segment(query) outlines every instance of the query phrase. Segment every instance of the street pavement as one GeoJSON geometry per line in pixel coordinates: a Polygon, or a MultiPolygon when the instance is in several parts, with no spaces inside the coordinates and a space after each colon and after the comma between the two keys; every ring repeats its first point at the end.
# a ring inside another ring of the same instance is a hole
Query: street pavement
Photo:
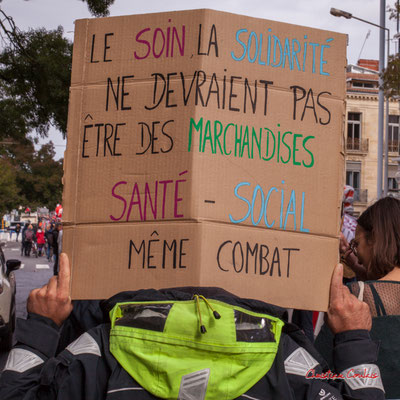
{"type": "MultiPolygon", "coordinates": [[[[19,270],[15,271],[16,283],[16,312],[17,318],[26,318],[26,301],[31,290],[43,286],[50,278],[53,274],[53,262],[49,262],[45,256],[39,257],[37,258],[32,256],[30,257],[21,256],[21,243],[13,241],[8,241],[3,249],[6,259],[19,259],[21,262],[21,266],[19,270]]],[[[6,361],[8,353],[0,353],[0,371],[2,371],[6,361]]]]}

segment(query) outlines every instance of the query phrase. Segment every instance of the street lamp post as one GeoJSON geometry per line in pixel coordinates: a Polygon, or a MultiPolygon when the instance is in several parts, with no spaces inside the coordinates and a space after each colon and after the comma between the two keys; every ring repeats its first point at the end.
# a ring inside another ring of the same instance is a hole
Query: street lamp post
{"type": "MultiPolygon", "coordinates": [[[[388,181],[389,153],[389,98],[387,95],[386,100],[386,114],[385,119],[386,117],[385,132],[385,150],[384,155],[385,153],[384,174],[384,183],[383,187],[384,191],[384,196],[388,196],[388,181]]],[[[383,28],[388,32],[387,45],[387,67],[389,63],[390,49],[390,30],[387,28],[383,28]]],[[[383,80],[384,79],[380,78],[380,85],[383,84],[383,80]]]]}
{"type": "MultiPolygon", "coordinates": [[[[380,2],[380,25],[373,23],[357,17],[348,12],[339,9],[331,8],[330,13],[334,16],[339,17],[343,17],[350,20],[352,18],[374,26],[380,28],[379,57],[379,68],[380,72],[379,81],[378,106],[378,152],[377,157],[378,161],[377,172],[377,199],[381,198],[382,194],[383,151],[383,143],[384,111],[384,95],[382,74],[384,70],[385,58],[385,35],[384,30],[388,31],[388,56],[389,54],[389,43],[390,33],[389,29],[385,27],[385,9],[386,1],[382,0],[380,2]]],[[[386,161],[385,165],[387,170],[387,154],[386,157],[386,161]]],[[[388,144],[386,139],[386,148],[388,144]]],[[[385,177],[387,174],[386,170],[385,177]]],[[[385,187],[387,188],[387,183],[385,187]]],[[[386,155],[387,151],[385,151],[386,155]]]]}

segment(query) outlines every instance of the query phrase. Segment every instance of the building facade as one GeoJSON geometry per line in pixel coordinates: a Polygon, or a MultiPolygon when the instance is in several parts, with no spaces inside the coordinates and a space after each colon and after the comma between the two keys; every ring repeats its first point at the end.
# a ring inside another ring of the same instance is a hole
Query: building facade
{"type": "MultiPolygon", "coordinates": [[[[345,144],[346,174],[346,184],[353,186],[355,190],[354,207],[354,216],[358,215],[377,198],[378,118],[378,84],[379,74],[378,61],[372,60],[359,60],[358,65],[348,65],[347,70],[347,88],[346,111],[345,144]]],[[[397,196],[399,191],[396,175],[398,169],[399,145],[399,101],[390,100],[389,105],[388,132],[388,177],[387,182],[389,195],[397,196]]],[[[386,117],[385,119],[385,138],[386,134],[386,117]]],[[[386,183],[383,177],[383,185],[386,183]]]]}

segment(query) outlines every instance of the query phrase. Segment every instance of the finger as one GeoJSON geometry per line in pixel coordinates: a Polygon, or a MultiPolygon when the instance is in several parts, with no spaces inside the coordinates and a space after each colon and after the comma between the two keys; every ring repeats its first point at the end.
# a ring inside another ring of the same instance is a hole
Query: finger
{"type": "Polygon", "coordinates": [[[346,259],[352,252],[351,248],[346,248],[345,252],[344,250],[344,255],[343,255],[346,259]]]}
{"type": "Polygon", "coordinates": [[[42,297],[46,295],[48,288],[48,284],[43,285],[40,289],[39,288],[37,294],[42,297]]]}
{"type": "Polygon", "coordinates": [[[36,288],[32,290],[31,291],[28,297],[28,300],[35,297],[39,291],[40,289],[38,288],[36,288]]]}
{"type": "Polygon", "coordinates": [[[344,303],[348,306],[359,307],[363,305],[364,304],[368,304],[360,300],[352,293],[351,292],[347,286],[343,286],[343,299],[344,303]]]}
{"type": "Polygon", "coordinates": [[[62,294],[69,295],[70,286],[71,272],[70,265],[68,257],[65,253],[61,253],[60,256],[59,262],[60,266],[58,277],[58,289],[61,293],[62,294]]]}
{"type": "Polygon", "coordinates": [[[57,277],[56,276],[52,276],[54,277],[51,277],[47,285],[47,292],[51,292],[54,291],[54,293],[57,289],[57,285],[58,285],[57,281],[57,277]]]}
{"type": "Polygon", "coordinates": [[[331,279],[330,294],[330,303],[335,302],[333,301],[338,301],[342,302],[343,300],[343,290],[344,286],[342,282],[343,280],[343,268],[342,264],[337,264],[335,268],[331,279]]]}
{"type": "Polygon", "coordinates": [[[343,289],[343,294],[344,296],[348,296],[356,298],[358,298],[352,294],[349,289],[346,285],[343,285],[342,291],[343,289]]]}

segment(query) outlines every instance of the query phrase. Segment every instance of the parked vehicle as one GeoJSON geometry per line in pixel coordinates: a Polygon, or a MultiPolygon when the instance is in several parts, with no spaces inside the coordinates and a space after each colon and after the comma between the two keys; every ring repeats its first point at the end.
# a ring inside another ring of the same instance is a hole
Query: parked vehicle
{"type": "Polygon", "coordinates": [[[4,254],[2,250],[3,243],[0,243],[0,350],[9,350],[12,346],[13,333],[15,329],[16,301],[15,302],[16,290],[16,284],[14,271],[20,268],[21,261],[13,259],[6,261],[4,254]]]}

